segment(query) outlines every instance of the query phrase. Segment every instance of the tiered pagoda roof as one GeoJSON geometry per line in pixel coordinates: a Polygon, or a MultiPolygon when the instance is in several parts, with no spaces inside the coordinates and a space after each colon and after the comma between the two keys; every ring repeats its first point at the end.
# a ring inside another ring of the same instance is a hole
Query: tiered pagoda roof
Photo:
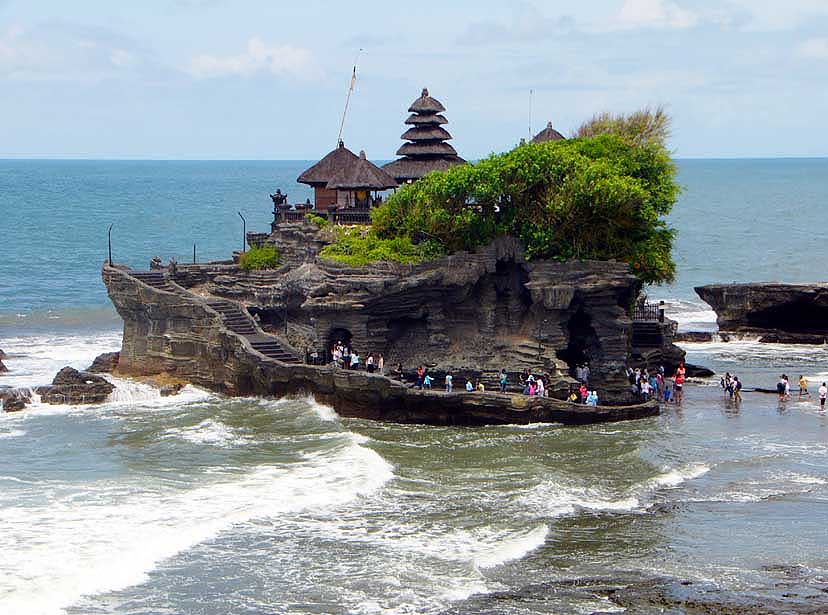
{"type": "Polygon", "coordinates": [[[545,128],[532,138],[532,142],[537,143],[551,141],[565,140],[565,137],[559,132],[553,128],[551,120],[545,128]]]}
{"type": "Polygon", "coordinates": [[[412,181],[420,178],[432,171],[445,170],[453,166],[465,163],[464,159],[460,158],[454,148],[445,141],[452,139],[451,134],[441,126],[448,123],[447,119],[440,113],[446,110],[441,103],[430,96],[428,90],[424,88],[420,97],[412,103],[408,110],[412,114],[404,123],[410,126],[401,137],[405,142],[396,153],[403,157],[385,165],[383,169],[400,182],[412,181]]]}

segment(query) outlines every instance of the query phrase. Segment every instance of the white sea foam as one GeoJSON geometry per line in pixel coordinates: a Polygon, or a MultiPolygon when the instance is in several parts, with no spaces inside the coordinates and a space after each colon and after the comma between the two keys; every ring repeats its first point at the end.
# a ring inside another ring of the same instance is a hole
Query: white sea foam
{"type": "Polygon", "coordinates": [[[228,447],[242,445],[249,443],[246,438],[236,433],[229,427],[220,421],[212,419],[207,419],[193,426],[178,428],[172,428],[167,430],[166,435],[172,437],[178,437],[191,443],[212,445],[222,447],[228,447]]]}
{"type": "Polygon", "coordinates": [[[14,438],[24,436],[26,433],[26,431],[19,429],[12,429],[9,431],[0,431],[0,439],[14,438]]]}
{"type": "Polygon", "coordinates": [[[528,531],[522,531],[496,535],[487,537],[481,542],[482,548],[479,548],[473,556],[473,561],[476,566],[483,569],[495,567],[511,561],[521,559],[544,544],[549,533],[549,528],[545,525],[539,525],[528,531]]]}
{"type": "Polygon", "coordinates": [[[98,354],[119,350],[121,345],[121,333],[113,331],[78,335],[41,335],[7,338],[3,339],[3,350],[10,356],[4,361],[10,372],[3,377],[3,383],[17,387],[32,387],[50,383],[56,373],[63,367],[68,365],[78,369],[86,369],[98,354]]]}
{"type": "Polygon", "coordinates": [[[114,590],[144,581],[147,573],[161,561],[210,538],[233,525],[255,518],[269,518],[306,510],[316,511],[346,503],[359,496],[374,492],[393,477],[391,466],[374,451],[356,445],[346,437],[329,454],[287,466],[260,466],[237,480],[218,482],[186,491],[162,491],[154,487],[133,487],[130,492],[120,483],[87,484],[73,493],[55,497],[47,505],[11,506],[0,508],[0,591],[4,612],[19,615],[59,613],[85,595],[114,590]]]}
{"type": "Polygon", "coordinates": [[[519,506],[550,516],[561,516],[574,514],[579,510],[622,512],[634,510],[640,507],[640,501],[637,496],[630,494],[623,494],[615,496],[603,492],[595,488],[571,484],[558,479],[543,482],[530,489],[519,498],[519,506]]]}
{"type": "Polygon", "coordinates": [[[327,405],[319,403],[311,396],[308,396],[305,400],[310,406],[321,420],[331,422],[336,421],[340,418],[333,408],[327,405]]]}
{"type": "Polygon", "coordinates": [[[653,489],[676,488],[685,482],[702,476],[711,470],[710,466],[700,463],[694,463],[680,468],[666,469],[660,474],[650,479],[644,483],[645,487],[653,489]]]}

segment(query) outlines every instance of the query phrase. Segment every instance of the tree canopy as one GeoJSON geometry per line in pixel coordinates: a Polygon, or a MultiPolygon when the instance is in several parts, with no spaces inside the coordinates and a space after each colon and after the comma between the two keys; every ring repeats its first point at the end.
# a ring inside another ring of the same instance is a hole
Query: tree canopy
{"type": "MultiPolygon", "coordinates": [[[[484,246],[500,235],[514,235],[524,243],[527,259],[549,258],[563,261],[575,258],[625,261],[644,283],[660,283],[672,280],[676,269],[671,254],[674,232],[664,221],[680,192],[675,180],[675,167],[664,144],[669,119],[659,109],[657,118],[649,110],[628,116],[602,116],[591,125],[595,136],[521,145],[508,152],[489,156],[481,161],[430,174],[412,184],[404,186],[372,212],[373,229],[370,236],[374,249],[383,242],[405,238],[405,246],[420,246],[418,251],[407,250],[406,261],[484,246]]],[[[363,250],[352,242],[347,252],[357,254],[363,250]]],[[[333,258],[347,256],[327,249],[333,258]]]]}

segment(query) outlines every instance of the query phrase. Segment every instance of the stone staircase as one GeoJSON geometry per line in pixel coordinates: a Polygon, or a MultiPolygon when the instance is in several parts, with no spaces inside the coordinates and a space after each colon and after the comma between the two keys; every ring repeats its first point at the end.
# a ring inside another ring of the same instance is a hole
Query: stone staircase
{"type": "Polygon", "coordinates": [[[277,338],[259,332],[252,319],[237,303],[227,300],[214,300],[207,301],[208,306],[220,314],[224,325],[231,331],[247,338],[252,347],[258,352],[270,358],[287,363],[299,363],[299,358],[289,351],[283,348],[277,338]]]}
{"type": "Polygon", "coordinates": [[[640,321],[634,321],[632,329],[632,334],[631,345],[635,348],[657,348],[662,346],[664,339],[663,330],[663,326],[660,322],[640,321]]]}
{"type": "MultiPolygon", "coordinates": [[[[227,300],[214,299],[207,302],[208,306],[220,314],[223,324],[231,331],[246,338],[254,349],[265,356],[286,363],[300,363],[299,357],[282,347],[277,338],[261,333],[249,314],[237,303],[227,300]]],[[[130,270],[128,275],[156,289],[168,292],[186,292],[170,283],[163,271],[152,270],[148,271],[130,270]]]]}
{"type": "Polygon", "coordinates": [[[162,271],[153,270],[147,271],[129,270],[129,275],[154,288],[168,292],[174,292],[175,288],[170,283],[162,271]]]}

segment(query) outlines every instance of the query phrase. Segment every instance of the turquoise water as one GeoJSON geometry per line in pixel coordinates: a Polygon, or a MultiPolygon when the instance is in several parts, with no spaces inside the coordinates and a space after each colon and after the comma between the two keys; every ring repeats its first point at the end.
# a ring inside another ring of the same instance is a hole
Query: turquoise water
{"type": "MultiPolygon", "coordinates": [[[[470,429],[393,425],[341,418],[312,399],[228,399],[189,387],[178,397],[162,398],[151,388],[119,379],[109,403],[94,407],[34,405],[23,412],[0,415],[0,613],[19,615],[298,613],[452,613],[571,614],[614,612],[610,603],[587,592],[550,590],[531,602],[521,598],[524,588],[547,582],[639,574],[710,583],[714,588],[785,598],[780,566],[795,566],[800,583],[818,588],[828,576],[828,536],[823,518],[828,495],[828,419],[810,399],[779,403],[775,397],[746,391],[741,407],[723,398],[715,380],[691,382],[682,407],[669,406],[661,417],[634,422],[578,428],[541,425],[470,429]]],[[[4,252],[0,265],[0,346],[10,355],[0,385],[31,386],[47,382],[64,364],[85,368],[97,354],[120,347],[120,323],[107,301],[98,271],[106,255],[106,229],[113,223],[113,259],[144,268],[152,256],[189,261],[195,241],[200,260],[225,258],[242,244],[241,208],[251,230],[267,230],[271,218],[268,194],[278,186],[300,201],[310,193],[292,182],[307,162],[160,162],[0,161],[0,214],[4,252]]],[[[692,286],[721,280],[822,280],[826,251],[822,218],[828,193],[828,160],[680,161],[680,179],[686,189],[671,219],[680,233],[675,250],[680,273],[674,285],[649,291],[671,301],[671,313],[687,328],[714,327],[713,315],[694,297],[692,286]]],[[[689,361],[740,375],[747,388],[773,385],[780,371],[806,375],[813,384],[828,378],[828,349],[742,342],[687,344],[689,361]]]]}

